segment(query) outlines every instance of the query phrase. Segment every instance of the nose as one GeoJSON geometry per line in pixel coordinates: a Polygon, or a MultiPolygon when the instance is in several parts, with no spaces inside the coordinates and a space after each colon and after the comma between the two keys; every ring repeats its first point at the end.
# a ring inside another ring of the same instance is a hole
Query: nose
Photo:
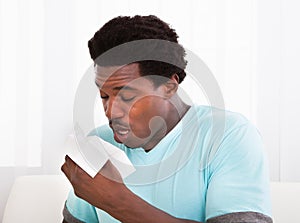
{"type": "Polygon", "coordinates": [[[124,112],[120,103],[118,100],[114,99],[109,99],[105,104],[104,106],[105,114],[109,120],[113,119],[122,118],[124,116],[124,112]]]}

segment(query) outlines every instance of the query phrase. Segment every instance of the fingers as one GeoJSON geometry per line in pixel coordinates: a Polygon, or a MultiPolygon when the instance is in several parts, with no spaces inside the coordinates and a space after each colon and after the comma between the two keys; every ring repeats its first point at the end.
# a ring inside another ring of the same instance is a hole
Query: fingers
{"type": "Polygon", "coordinates": [[[65,158],[65,162],[62,166],[61,169],[62,171],[66,176],[70,181],[70,177],[71,178],[69,165],[70,165],[68,160],[70,159],[66,154],[65,158]]]}
{"type": "Polygon", "coordinates": [[[62,166],[61,169],[62,171],[71,182],[75,179],[75,177],[83,172],[84,174],[85,172],[70,158],[67,154],[65,157],[65,162],[62,166]]]}
{"type": "Polygon", "coordinates": [[[78,165],[67,155],[65,157],[65,163],[67,164],[68,168],[74,168],[78,165]]]}
{"type": "MultiPolygon", "coordinates": [[[[65,162],[62,166],[61,169],[62,171],[66,176],[74,187],[77,181],[81,182],[79,181],[83,180],[87,180],[87,178],[92,179],[92,177],[90,176],[80,167],[67,155],[65,157],[65,162]]],[[[109,159],[94,178],[102,178],[103,176],[110,180],[120,183],[124,183],[123,182],[122,178],[119,172],[116,168],[111,162],[109,159]]]]}

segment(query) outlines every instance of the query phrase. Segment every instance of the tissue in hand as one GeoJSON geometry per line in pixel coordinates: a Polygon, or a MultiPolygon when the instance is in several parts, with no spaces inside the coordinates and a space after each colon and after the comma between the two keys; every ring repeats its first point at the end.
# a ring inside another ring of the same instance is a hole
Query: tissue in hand
{"type": "Polygon", "coordinates": [[[70,135],[67,140],[65,144],[68,156],[87,173],[93,178],[98,173],[108,160],[110,160],[120,173],[120,174],[123,179],[133,173],[135,169],[125,153],[119,148],[107,142],[96,136],[88,136],[86,137],[82,134],[78,134],[77,137],[70,135]]]}

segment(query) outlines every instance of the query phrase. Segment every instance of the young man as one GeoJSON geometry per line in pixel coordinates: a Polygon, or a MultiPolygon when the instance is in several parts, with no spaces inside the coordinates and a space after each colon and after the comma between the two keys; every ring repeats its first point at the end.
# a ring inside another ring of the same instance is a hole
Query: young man
{"type": "Polygon", "coordinates": [[[75,189],[70,192],[64,210],[64,222],[131,222],[205,222],[212,223],[235,222],[252,222],[271,223],[267,166],[264,156],[260,137],[256,129],[241,115],[206,106],[187,105],[177,94],[178,87],[185,77],[185,50],[179,45],[175,48],[164,45],[157,47],[156,42],[152,47],[151,42],[140,53],[147,55],[151,53],[158,54],[163,58],[169,58],[172,64],[164,61],[145,59],[137,61],[126,62],[127,57],[138,52],[125,44],[143,40],[159,40],[177,43],[177,33],[164,22],[154,16],[136,16],[132,17],[117,17],[104,25],[89,42],[90,54],[95,63],[96,83],[98,87],[109,125],[95,129],[91,134],[98,136],[123,150],[136,168],[136,172],[123,180],[113,164],[109,161],[94,178],[90,177],[67,156],[62,169],[75,189]],[[102,58],[107,52],[121,45],[126,45],[113,56],[102,58]]]}

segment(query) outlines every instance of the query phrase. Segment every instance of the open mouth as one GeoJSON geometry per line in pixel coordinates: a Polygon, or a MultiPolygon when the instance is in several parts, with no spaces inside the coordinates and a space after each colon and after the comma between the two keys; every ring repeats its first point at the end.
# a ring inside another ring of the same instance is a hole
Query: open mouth
{"type": "Polygon", "coordinates": [[[125,142],[128,137],[129,133],[130,133],[130,129],[127,128],[122,126],[117,125],[115,126],[112,125],[111,128],[112,128],[114,133],[114,137],[117,142],[121,143],[125,142]]]}
{"type": "Polygon", "coordinates": [[[120,135],[124,136],[128,134],[129,132],[129,130],[116,130],[115,132],[120,135]]]}
{"type": "Polygon", "coordinates": [[[114,130],[114,137],[116,141],[120,143],[124,143],[128,137],[130,131],[128,130],[114,130]]]}

